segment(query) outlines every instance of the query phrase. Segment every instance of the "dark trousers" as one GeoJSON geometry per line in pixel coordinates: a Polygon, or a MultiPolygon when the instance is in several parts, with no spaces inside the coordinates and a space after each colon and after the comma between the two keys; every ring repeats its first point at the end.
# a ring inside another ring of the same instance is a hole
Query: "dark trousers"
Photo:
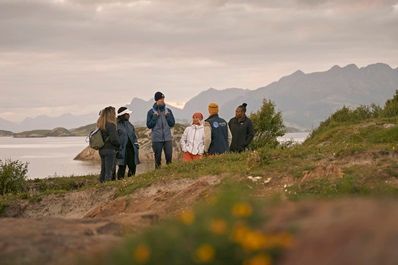
{"type": "Polygon", "coordinates": [[[112,149],[101,149],[99,152],[101,160],[101,165],[100,182],[111,181],[114,173],[116,157],[116,151],[112,149]]]}
{"type": "Polygon", "coordinates": [[[136,170],[135,155],[134,148],[132,145],[128,145],[126,149],[125,160],[125,164],[123,165],[119,165],[118,167],[118,171],[117,173],[118,179],[121,179],[125,177],[125,172],[128,165],[129,170],[128,171],[128,177],[133,176],[136,174],[136,170]]]}
{"type": "Polygon", "coordinates": [[[172,154],[173,150],[172,141],[167,141],[165,142],[153,142],[152,145],[153,150],[155,159],[155,168],[158,169],[161,167],[162,150],[164,150],[166,160],[166,164],[170,164],[172,161],[172,154]]]}

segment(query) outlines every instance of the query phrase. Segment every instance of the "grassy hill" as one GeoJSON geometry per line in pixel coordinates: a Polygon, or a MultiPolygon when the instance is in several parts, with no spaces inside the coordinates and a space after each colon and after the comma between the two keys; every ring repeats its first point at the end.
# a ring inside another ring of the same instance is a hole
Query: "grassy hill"
{"type": "Polygon", "coordinates": [[[35,130],[22,132],[13,134],[13,137],[18,138],[28,138],[47,137],[63,137],[76,136],[73,134],[68,130],[64,128],[59,127],[52,130],[35,130]]]}
{"type": "Polygon", "coordinates": [[[96,124],[94,123],[95,124],[91,124],[84,126],[73,129],[70,130],[71,133],[76,136],[85,136],[89,135],[89,133],[96,129],[96,124]]]}
{"type": "Polygon", "coordinates": [[[0,137],[9,137],[13,136],[13,132],[10,131],[0,130],[0,137]]]}

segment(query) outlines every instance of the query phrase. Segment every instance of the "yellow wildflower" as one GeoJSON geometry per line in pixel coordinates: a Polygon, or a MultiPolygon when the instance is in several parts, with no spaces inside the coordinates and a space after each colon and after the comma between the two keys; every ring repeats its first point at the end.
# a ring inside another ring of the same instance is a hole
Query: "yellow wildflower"
{"type": "Polygon", "coordinates": [[[142,244],[138,245],[133,252],[133,257],[136,261],[140,263],[144,263],[148,262],[148,261],[150,257],[150,250],[146,245],[142,244]]]}
{"type": "Polygon", "coordinates": [[[261,255],[258,255],[245,262],[244,261],[244,265],[269,265],[271,264],[271,260],[270,257],[264,254],[259,254],[261,255]]]}
{"type": "Polygon", "coordinates": [[[257,231],[248,231],[242,238],[239,243],[240,243],[245,250],[250,251],[255,251],[264,248],[267,239],[266,238],[261,232],[257,231]]]}
{"type": "Polygon", "coordinates": [[[210,225],[210,229],[214,234],[221,235],[225,233],[227,228],[227,224],[224,220],[220,219],[215,219],[211,221],[210,225]]]}
{"type": "Polygon", "coordinates": [[[242,202],[234,205],[232,209],[232,214],[236,217],[248,217],[252,214],[253,210],[250,204],[242,202]]]}
{"type": "Polygon", "coordinates": [[[188,225],[194,224],[193,223],[195,219],[195,216],[193,211],[192,210],[188,210],[183,212],[180,214],[180,221],[185,224],[188,225]]]}
{"type": "Polygon", "coordinates": [[[198,261],[202,263],[206,263],[211,262],[214,258],[215,254],[215,250],[211,245],[207,244],[204,244],[197,248],[196,253],[196,257],[198,261]]]}
{"type": "Polygon", "coordinates": [[[240,223],[236,225],[235,226],[233,232],[233,239],[234,241],[239,243],[240,242],[244,239],[246,235],[249,231],[249,227],[248,229],[244,224],[240,223]]]}

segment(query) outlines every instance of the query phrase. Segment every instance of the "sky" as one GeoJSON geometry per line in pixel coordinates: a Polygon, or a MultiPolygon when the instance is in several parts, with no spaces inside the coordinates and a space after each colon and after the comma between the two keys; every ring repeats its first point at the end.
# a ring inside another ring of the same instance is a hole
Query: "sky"
{"type": "Polygon", "coordinates": [[[362,66],[379,62],[387,63],[395,69],[398,65],[398,0],[377,1],[373,0],[269,0],[29,0],[0,0],[0,118],[16,121],[40,115],[58,116],[65,113],[80,114],[92,113],[107,105],[119,106],[130,102],[133,97],[150,99],[158,89],[165,94],[168,102],[174,105],[181,106],[192,97],[209,88],[224,89],[234,87],[252,89],[264,86],[299,69],[305,72],[325,71],[335,65],[342,66],[353,63],[362,66]]]}

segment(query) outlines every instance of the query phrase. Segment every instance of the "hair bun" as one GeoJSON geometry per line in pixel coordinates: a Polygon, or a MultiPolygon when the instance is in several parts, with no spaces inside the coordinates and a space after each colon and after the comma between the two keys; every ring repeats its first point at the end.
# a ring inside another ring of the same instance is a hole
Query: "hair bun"
{"type": "Polygon", "coordinates": [[[247,107],[247,103],[243,103],[242,106],[246,108],[247,107]]]}

